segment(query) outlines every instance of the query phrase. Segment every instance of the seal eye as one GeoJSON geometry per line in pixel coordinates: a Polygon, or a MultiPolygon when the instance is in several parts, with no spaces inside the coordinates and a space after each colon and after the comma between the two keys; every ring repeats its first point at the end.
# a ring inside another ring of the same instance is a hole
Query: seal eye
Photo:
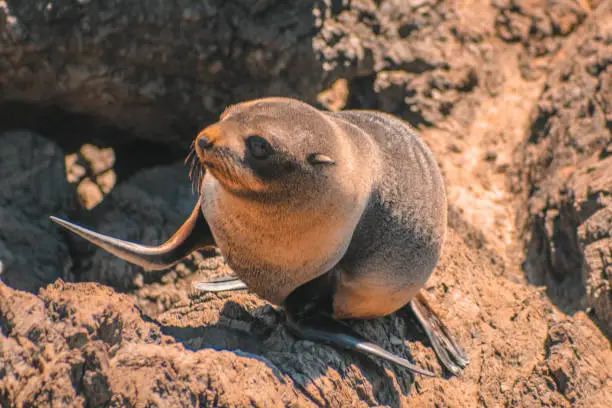
{"type": "Polygon", "coordinates": [[[246,139],[246,145],[252,156],[257,159],[265,159],[273,153],[273,149],[271,145],[263,138],[259,136],[251,136],[246,139]]]}

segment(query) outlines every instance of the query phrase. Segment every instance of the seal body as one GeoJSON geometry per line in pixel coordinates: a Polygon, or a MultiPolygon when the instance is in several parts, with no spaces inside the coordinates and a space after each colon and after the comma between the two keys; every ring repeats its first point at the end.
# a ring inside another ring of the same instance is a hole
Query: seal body
{"type": "Polygon", "coordinates": [[[288,328],[299,337],[324,342],[384,359],[419,374],[434,376],[432,372],[419,368],[406,359],[382,349],[337,319],[379,317],[393,312],[409,303],[445,367],[456,374],[470,362],[419,291],[432,273],[443,245],[447,218],[445,193],[439,169],[430,151],[406,122],[384,113],[369,111],[324,112],[297,100],[285,98],[266,98],[238,104],[225,110],[218,122],[204,129],[195,140],[193,162],[198,170],[199,203],[182,227],[164,244],[150,247],[104,235],[52,216],[55,222],[123,259],[149,269],[167,268],[198,248],[216,245],[237,276],[196,284],[198,290],[221,291],[247,288],[273,303],[283,306],[288,328]]]}
{"type": "Polygon", "coordinates": [[[270,139],[279,138],[278,149],[286,149],[292,157],[292,163],[301,163],[308,154],[321,153],[333,159],[334,164],[321,169],[298,168],[296,178],[280,179],[273,173],[262,184],[280,182],[284,188],[256,196],[251,191],[260,190],[261,176],[256,181],[236,174],[234,178],[215,173],[215,164],[203,179],[201,207],[216,242],[227,263],[249,288],[272,303],[281,304],[296,288],[328,273],[334,316],[340,318],[372,318],[386,315],[405,305],[425,283],[435,267],[443,243],[446,223],[446,199],[442,180],[433,155],[408,124],[390,115],[371,111],[324,112],[298,101],[281,98],[270,98],[231,107],[213,127],[205,129],[200,137],[212,139],[217,149],[228,148],[242,153],[241,141],[246,135],[261,134],[270,139]],[[235,192],[230,187],[239,185],[235,192]]]}

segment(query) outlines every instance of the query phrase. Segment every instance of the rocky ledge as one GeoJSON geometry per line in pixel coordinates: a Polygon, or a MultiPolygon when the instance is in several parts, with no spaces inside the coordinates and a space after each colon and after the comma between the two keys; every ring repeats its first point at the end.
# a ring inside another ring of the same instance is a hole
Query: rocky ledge
{"type": "Polygon", "coordinates": [[[612,0],[498,0],[487,3],[417,0],[303,1],[297,6],[278,0],[182,1],[68,1],[0,0],[0,303],[0,407],[61,406],[440,406],[609,407],[612,400],[612,311],[612,0]],[[63,216],[120,238],[152,244],[165,240],[187,217],[195,202],[183,160],[198,129],[214,120],[227,104],[268,95],[294,96],[327,109],[370,108],[390,112],[412,123],[436,155],[445,180],[449,202],[449,233],[442,257],[424,292],[472,360],[460,377],[444,372],[410,311],[405,308],[383,319],[350,322],[354,328],[384,347],[436,372],[441,378],[412,377],[402,369],[346,351],[295,338],[286,330],[282,311],[246,291],[208,295],[193,290],[193,282],[229,273],[216,253],[195,253],[169,270],[149,274],[58,230],[47,216],[63,216]]]}

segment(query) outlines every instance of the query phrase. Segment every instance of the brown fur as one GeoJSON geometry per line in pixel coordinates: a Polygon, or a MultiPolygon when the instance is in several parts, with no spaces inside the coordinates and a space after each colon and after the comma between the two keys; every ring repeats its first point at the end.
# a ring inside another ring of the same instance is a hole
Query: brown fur
{"type": "Polygon", "coordinates": [[[197,149],[198,157],[211,170],[203,179],[203,212],[221,251],[229,265],[250,289],[272,302],[279,304],[298,287],[326,273],[334,274],[334,312],[337,317],[376,317],[393,312],[408,302],[425,282],[435,265],[443,242],[446,220],[446,202],[439,172],[430,152],[405,123],[388,115],[372,112],[325,113],[296,100],[281,98],[266,98],[232,106],[221,115],[221,120],[203,131],[198,138],[205,138],[214,145],[211,149],[197,149]],[[247,153],[244,139],[251,135],[260,135],[302,167],[293,173],[284,174],[280,165],[277,176],[261,179],[244,163],[247,153]],[[307,167],[307,156],[316,153],[328,156],[336,164],[307,167]],[[379,242],[373,242],[364,235],[379,236],[379,242]],[[229,160],[223,149],[231,151],[229,160]],[[375,249],[383,243],[387,247],[375,249]]]}

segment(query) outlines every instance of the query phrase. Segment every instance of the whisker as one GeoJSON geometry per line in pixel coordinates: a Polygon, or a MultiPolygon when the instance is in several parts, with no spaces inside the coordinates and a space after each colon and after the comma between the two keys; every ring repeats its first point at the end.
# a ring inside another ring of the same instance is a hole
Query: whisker
{"type": "Polygon", "coordinates": [[[194,173],[197,166],[197,165],[196,161],[192,159],[190,162],[189,176],[190,180],[193,180],[193,175],[196,173],[194,173]]]}
{"type": "Polygon", "coordinates": [[[202,172],[201,164],[195,152],[195,146],[194,142],[192,142],[190,150],[185,160],[185,164],[189,164],[189,177],[192,183],[192,192],[195,193],[200,194],[200,182],[202,178],[201,174],[202,172]]]}
{"type": "Polygon", "coordinates": [[[240,185],[240,179],[235,171],[235,159],[231,155],[227,155],[223,157],[223,163],[227,174],[232,183],[236,185],[240,185]]]}
{"type": "Polygon", "coordinates": [[[194,175],[192,179],[192,187],[195,192],[199,195],[201,191],[202,171],[201,163],[197,162],[194,168],[194,175]]]}
{"type": "Polygon", "coordinates": [[[194,146],[193,141],[190,147],[189,151],[185,159],[184,163],[187,164],[192,158],[195,152],[194,146]]]}
{"type": "Polygon", "coordinates": [[[233,176],[230,169],[232,167],[227,163],[227,159],[224,155],[224,157],[222,157],[222,164],[225,171],[225,175],[229,178],[231,182],[235,184],[233,176]]]}
{"type": "Polygon", "coordinates": [[[197,191],[198,189],[198,195],[201,195],[202,191],[202,185],[205,172],[205,171],[202,166],[200,166],[197,178],[198,180],[197,191]]]}

